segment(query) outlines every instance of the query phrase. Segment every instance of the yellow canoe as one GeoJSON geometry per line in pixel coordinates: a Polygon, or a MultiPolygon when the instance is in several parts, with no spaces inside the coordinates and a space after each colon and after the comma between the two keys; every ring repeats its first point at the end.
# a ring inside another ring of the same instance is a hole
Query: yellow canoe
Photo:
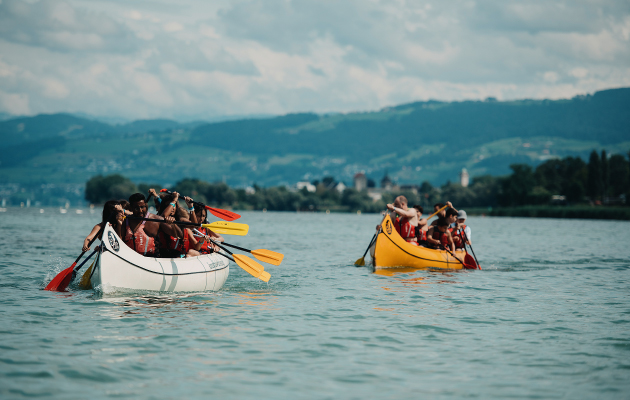
{"type": "Polygon", "coordinates": [[[462,250],[455,253],[459,258],[453,257],[448,251],[431,249],[410,244],[403,239],[394,228],[391,218],[388,214],[383,220],[381,227],[381,231],[378,235],[376,241],[370,250],[375,269],[382,268],[402,267],[423,268],[462,269],[464,268],[462,261],[466,260],[467,266],[470,268],[477,264],[470,265],[466,253],[462,250]]]}

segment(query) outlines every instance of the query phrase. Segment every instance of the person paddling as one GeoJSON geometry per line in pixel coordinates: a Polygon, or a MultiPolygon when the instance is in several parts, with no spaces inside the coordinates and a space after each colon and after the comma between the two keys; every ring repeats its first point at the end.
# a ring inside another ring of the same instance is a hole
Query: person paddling
{"type": "Polygon", "coordinates": [[[423,207],[419,205],[414,205],[413,207],[417,212],[418,224],[415,228],[415,232],[417,240],[419,246],[426,246],[427,231],[429,227],[428,220],[422,217],[423,207]]]}
{"type": "Polygon", "coordinates": [[[403,239],[412,244],[418,246],[415,228],[418,224],[418,219],[417,210],[408,208],[408,202],[406,197],[401,195],[396,198],[393,204],[387,204],[387,208],[392,212],[390,216],[394,222],[394,225],[397,231],[403,239]]]}
{"type": "MultiPolygon", "coordinates": [[[[194,206],[194,213],[190,215],[192,216],[191,222],[203,224],[207,224],[207,211],[205,207],[200,203],[196,203],[194,206]]],[[[209,254],[220,249],[215,245],[204,238],[200,238],[198,247],[195,248],[202,254],[209,254]]],[[[224,242],[224,238],[220,235],[207,228],[197,228],[198,231],[214,240],[216,242],[224,242]]]]}
{"type": "Polygon", "coordinates": [[[123,240],[128,246],[141,255],[152,257],[160,257],[159,247],[156,245],[155,238],[161,233],[168,235],[181,236],[182,232],[180,228],[172,223],[176,220],[170,216],[163,217],[149,213],[145,196],[141,193],[135,193],[129,197],[130,208],[134,217],[155,219],[156,222],[135,220],[132,218],[127,218],[124,225],[123,240]],[[162,223],[156,221],[159,219],[168,223],[162,223]]]}
{"type": "MultiPolygon", "coordinates": [[[[197,256],[201,253],[197,252],[198,242],[189,228],[182,228],[177,235],[172,235],[165,232],[160,233],[159,240],[160,250],[162,257],[169,258],[192,257],[197,256]]],[[[159,214],[165,217],[173,218],[178,221],[185,222],[190,222],[191,215],[194,215],[194,209],[192,203],[192,199],[188,197],[184,197],[188,207],[188,212],[184,211],[179,205],[179,192],[172,192],[174,193],[162,195],[160,205],[159,214]]]]}
{"type": "Polygon", "coordinates": [[[451,233],[448,229],[449,224],[446,219],[440,217],[437,221],[436,225],[429,228],[427,235],[427,241],[432,248],[439,248],[450,249],[454,254],[455,250],[455,246],[451,233]]]}
{"type": "Polygon", "coordinates": [[[82,249],[83,252],[90,250],[89,244],[91,243],[94,238],[101,230],[108,221],[113,224],[115,228],[123,219],[123,212],[119,209],[121,209],[119,201],[115,200],[110,200],[105,203],[103,207],[102,217],[102,221],[94,226],[92,230],[89,235],[85,238],[82,249]],[[106,220],[109,218],[109,221],[106,220]]]}
{"type": "Polygon", "coordinates": [[[453,238],[455,245],[456,249],[464,249],[466,244],[471,245],[471,228],[465,224],[467,218],[467,214],[463,209],[458,212],[457,220],[455,226],[453,230],[453,238]]]}

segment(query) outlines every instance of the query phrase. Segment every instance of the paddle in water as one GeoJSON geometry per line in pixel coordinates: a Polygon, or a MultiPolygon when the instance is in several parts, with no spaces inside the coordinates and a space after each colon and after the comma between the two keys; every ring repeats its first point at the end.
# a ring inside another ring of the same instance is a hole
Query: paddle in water
{"type": "MultiPolygon", "coordinates": [[[[240,218],[240,215],[231,211],[217,208],[211,207],[199,202],[193,200],[192,203],[203,207],[215,216],[222,219],[226,221],[233,221],[240,218]]],[[[160,192],[171,194],[172,192],[166,189],[161,189],[160,192]]]]}
{"type": "Polygon", "coordinates": [[[270,278],[270,274],[268,272],[264,271],[264,267],[260,264],[246,256],[238,254],[234,254],[214,240],[209,239],[211,242],[229,254],[232,258],[220,252],[217,253],[220,254],[235,262],[239,266],[251,275],[266,282],[268,282],[270,278]]]}
{"type": "MultiPolygon", "coordinates": [[[[234,245],[227,243],[223,242],[222,245],[226,246],[250,253],[259,260],[273,265],[279,266],[283,260],[284,256],[283,254],[265,249],[259,249],[251,250],[234,245]]],[[[210,238],[199,231],[195,229],[195,233],[199,236],[204,237],[210,239],[210,238]]]]}
{"type": "Polygon", "coordinates": [[[98,251],[98,247],[82,262],[76,270],[74,268],[77,263],[85,253],[85,251],[80,254],[79,256],[71,266],[57,274],[45,288],[45,290],[54,291],[65,291],[76,275],[76,272],[98,251]]]}

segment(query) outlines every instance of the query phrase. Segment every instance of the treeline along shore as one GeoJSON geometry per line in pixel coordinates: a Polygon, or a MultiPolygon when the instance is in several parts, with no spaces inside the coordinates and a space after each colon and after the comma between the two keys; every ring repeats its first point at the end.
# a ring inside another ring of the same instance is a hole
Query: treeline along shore
{"type": "MultiPolygon", "coordinates": [[[[593,150],[587,163],[577,156],[549,160],[535,167],[524,164],[512,164],[510,175],[499,177],[488,175],[474,177],[471,183],[465,187],[458,183],[448,182],[438,188],[426,181],[417,186],[409,185],[382,184],[378,189],[372,179],[365,188],[348,187],[335,181],[334,177],[328,177],[292,187],[280,186],[266,188],[255,185],[245,188],[233,188],[224,183],[211,183],[198,179],[186,178],[168,188],[207,204],[219,207],[246,210],[376,213],[384,210],[386,203],[393,201],[395,196],[402,194],[408,198],[410,205],[419,204],[428,210],[436,202],[451,201],[456,207],[466,209],[473,215],[532,217],[608,219],[630,220],[630,210],[626,200],[630,193],[630,163],[624,155],[616,154],[609,157],[605,151],[598,152],[593,150]]],[[[121,175],[97,176],[90,179],[86,184],[85,199],[92,203],[102,203],[110,199],[123,199],[135,192],[147,193],[149,188],[162,189],[161,183],[135,183],[121,175]]]]}

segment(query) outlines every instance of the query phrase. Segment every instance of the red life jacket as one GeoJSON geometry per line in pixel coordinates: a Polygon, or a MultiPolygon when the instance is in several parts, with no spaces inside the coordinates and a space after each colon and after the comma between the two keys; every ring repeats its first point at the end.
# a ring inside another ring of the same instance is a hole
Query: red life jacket
{"type": "MultiPolygon", "coordinates": [[[[156,257],[158,254],[155,244],[155,240],[153,237],[149,237],[144,231],[144,226],[146,221],[142,221],[137,227],[135,232],[131,230],[128,218],[125,221],[125,232],[123,240],[126,245],[138,253],[144,256],[156,257]]],[[[151,214],[147,212],[145,218],[149,218],[151,214]]]]}
{"type": "Polygon", "coordinates": [[[419,243],[422,242],[426,242],[427,238],[427,231],[422,230],[420,227],[416,227],[416,236],[419,243]]]}
{"type": "Polygon", "coordinates": [[[167,250],[172,251],[185,255],[190,248],[190,244],[187,230],[184,230],[184,235],[183,239],[176,238],[166,234],[160,231],[159,236],[159,242],[161,247],[167,250]]]}
{"type": "MultiPolygon", "coordinates": [[[[204,254],[209,254],[214,252],[214,250],[211,246],[211,242],[207,239],[201,238],[198,239],[200,240],[204,240],[201,247],[199,251],[199,253],[204,254]]],[[[209,236],[209,231],[205,228],[198,228],[198,231],[205,235],[209,236]]]]}
{"type": "Polygon", "coordinates": [[[394,226],[396,230],[400,235],[404,239],[408,242],[417,242],[412,239],[416,239],[415,228],[408,220],[402,225],[400,221],[400,218],[396,218],[394,222],[394,226]]]}
{"type": "MultiPolygon", "coordinates": [[[[449,247],[448,235],[445,231],[445,233],[440,232],[435,226],[432,236],[433,239],[438,240],[439,240],[442,247],[447,248],[449,247]]],[[[437,246],[433,245],[431,246],[435,247],[437,246]]]]}
{"type": "Polygon", "coordinates": [[[455,232],[454,235],[459,237],[461,241],[455,241],[455,245],[456,249],[460,249],[465,248],[465,233],[466,225],[462,225],[462,227],[455,232]]]}

